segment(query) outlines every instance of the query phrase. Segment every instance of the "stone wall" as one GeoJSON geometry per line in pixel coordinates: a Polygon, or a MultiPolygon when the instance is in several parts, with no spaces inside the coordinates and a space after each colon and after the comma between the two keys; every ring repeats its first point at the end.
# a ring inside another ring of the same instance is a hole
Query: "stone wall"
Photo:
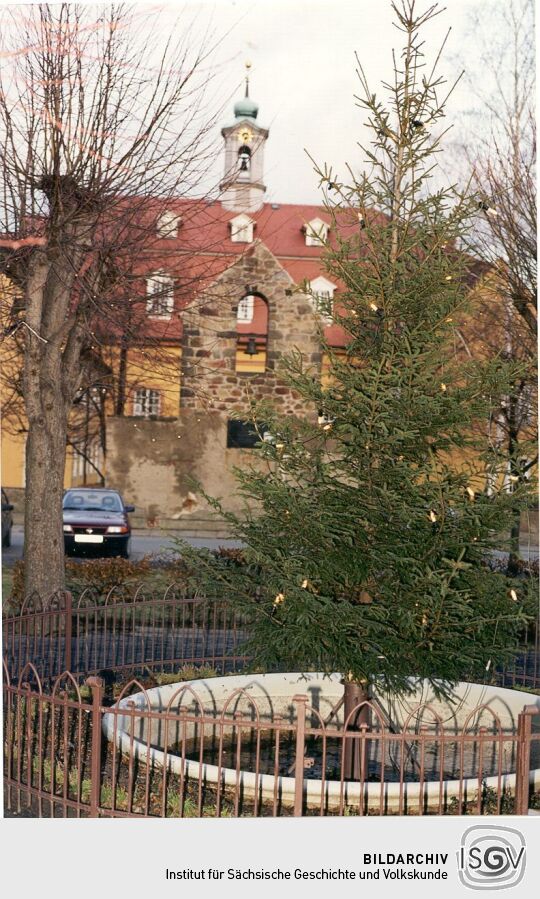
{"type": "Polygon", "coordinates": [[[183,315],[184,328],[180,409],[215,410],[225,412],[246,412],[253,401],[265,400],[284,413],[304,416],[317,411],[307,409],[304,400],[294,393],[280,376],[280,364],[283,357],[295,350],[300,351],[307,366],[312,368],[314,377],[320,378],[321,352],[316,319],[309,297],[292,291],[292,279],[262,243],[256,241],[183,315]],[[249,292],[264,296],[268,304],[268,334],[266,372],[260,374],[236,373],[235,366],[237,341],[236,316],[238,301],[249,292]]]}
{"type": "Polygon", "coordinates": [[[238,495],[233,468],[255,463],[257,456],[253,451],[227,448],[227,421],[236,413],[247,413],[253,402],[264,400],[283,413],[303,416],[317,414],[280,378],[280,364],[283,356],[298,350],[315,377],[320,378],[321,352],[315,316],[309,297],[292,291],[291,278],[261,242],[255,242],[183,315],[184,329],[181,384],[180,417],[174,421],[143,421],[131,418],[109,419],[107,483],[121,491],[127,502],[135,504],[137,523],[174,528],[184,534],[227,536],[226,527],[216,519],[210,507],[197,492],[192,481],[198,481],[209,496],[220,498],[226,510],[241,512],[244,502],[238,495]],[[235,371],[237,343],[236,317],[238,301],[248,293],[258,293],[267,300],[269,315],[266,372],[257,374],[235,371]]]}
{"type": "Polygon", "coordinates": [[[208,495],[222,499],[226,510],[241,512],[244,501],[237,495],[237,486],[232,467],[242,467],[254,462],[254,452],[227,448],[227,415],[222,412],[209,412],[202,414],[195,410],[185,410],[177,421],[142,421],[136,418],[112,418],[108,420],[108,440],[109,444],[107,485],[121,491],[125,502],[136,506],[133,524],[140,527],[172,529],[187,535],[225,537],[229,534],[226,525],[219,520],[195,488],[193,481],[199,481],[208,495]]]}

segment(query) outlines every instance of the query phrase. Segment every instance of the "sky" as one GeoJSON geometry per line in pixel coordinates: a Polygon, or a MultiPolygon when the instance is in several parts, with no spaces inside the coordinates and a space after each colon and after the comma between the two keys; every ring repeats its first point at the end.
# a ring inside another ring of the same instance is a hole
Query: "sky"
{"type": "MultiPolygon", "coordinates": [[[[219,184],[224,164],[219,127],[232,122],[234,101],[243,95],[244,63],[251,61],[250,94],[259,104],[258,123],[271,131],[265,150],[265,177],[267,202],[316,203],[321,201],[318,180],[307,152],[321,165],[330,164],[339,178],[344,178],[346,162],[356,171],[363,169],[363,155],[357,143],[367,138],[363,123],[365,115],[354,98],[360,87],[356,72],[356,53],[375,92],[380,93],[382,81],[392,79],[392,49],[400,50],[402,37],[394,26],[390,0],[205,0],[135,4],[141,12],[143,38],[166,38],[173,20],[194,22],[194,40],[209,27],[217,46],[211,60],[216,72],[208,93],[208,102],[220,111],[216,132],[216,151],[207,185],[219,184]]],[[[479,65],[482,37],[472,23],[472,14],[482,8],[482,31],[497,28],[494,12],[503,0],[449,0],[447,9],[425,28],[426,60],[432,60],[449,28],[451,32],[438,70],[452,82],[464,65],[469,71],[448,104],[448,121],[458,125],[448,142],[453,143],[464,132],[463,123],[470,122],[475,78],[483,90],[489,90],[489,71],[479,65]]],[[[425,10],[432,0],[417,0],[419,10],[425,10]]],[[[504,34],[494,34],[494,45],[505,39],[504,34]]],[[[84,4],[99,9],[100,4],[84,4]]]]}
{"type": "MultiPolygon", "coordinates": [[[[392,48],[399,49],[402,36],[392,24],[390,0],[280,0],[221,0],[221,2],[203,4],[203,13],[210,14],[216,34],[228,34],[218,50],[220,82],[224,93],[236,90],[235,96],[241,96],[245,60],[252,62],[250,94],[259,104],[259,124],[270,129],[265,155],[265,176],[268,202],[320,202],[318,180],[305,150],[320,164],[328,163],[342,173],[346,162],[361,169],[363,157],[357,143],[367,135],[363,127],[364,115],[354,99],[359,90],[355,56],[356,52],[375,92],[379,91],[381,81],[392,77],[392,48]]],[[[440,70],[452,81],[464,63],[458,58],[465,46],[473,61],[475,36],[471,31],[471,14],[478,5],[477,0],[450,0],[449,8],[424,29],[428,59],[437,50],[448,28],[452,28],[440,70]]],[[[449,120],[458,120],[471,97],[466,82],[457,91],[449,107],[449,120]]],[[[200,4],[183,3],[183,10],[200,9],[200,4]]],[[[222,158],[216,160],[217,178],[221,173],[222,158]]],[[[226,118],[228,123],[233,119],[231,101],[226,118]]],[[[495,0],[484,0],[486,10],[495,0]]],[[[419,8],[424,10],[428,4],[420,1],[419,8]]]]}

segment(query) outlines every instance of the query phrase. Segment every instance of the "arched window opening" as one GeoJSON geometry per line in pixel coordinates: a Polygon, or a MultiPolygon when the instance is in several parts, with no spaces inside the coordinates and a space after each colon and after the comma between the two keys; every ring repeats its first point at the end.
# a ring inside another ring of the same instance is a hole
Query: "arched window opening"
{"type": "Polygon", "coordinates": [[[249,173],[251,165],[251,149],[245,144],[243,144],[238,151],[239,167],[240,174],[247,177],[249,173]]]}
{"type": "Polygon", "coordinates": [[[266,371],[268,326],[268,305],[266,299],[260,294],[246,294],[239,302],[237,310],[237,344],[235,369],[237,373],[260,373],[266,371]]]}

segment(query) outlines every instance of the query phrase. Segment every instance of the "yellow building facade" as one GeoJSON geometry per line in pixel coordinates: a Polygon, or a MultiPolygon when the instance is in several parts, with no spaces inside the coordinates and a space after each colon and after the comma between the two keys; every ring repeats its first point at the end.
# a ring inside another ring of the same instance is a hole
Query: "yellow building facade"
{"type": "MultiPolygon", "coordinates": [[[[103,444],[106,440],[106,419],[115,414],[118,390],[120,355],[118,347],[111,347],[104,355],[111,373],[93,388],[93,396],[83,395],[82,400],[74,404],[67,449],[64,482],[66,488],[83,484],[98,485],[106,475],[106,454],[103,450],[103,444]],[[103,414],[97,414],[102,405],[98,396],[103,391],[103,414]]],[[[179,344],[129,348],[125,364],[124,416],[147,419],[158,418],[173,419],[179,416],[181,349],[179,344]]],[[[2,485],[6,488],[25,488],[25,459],[26,425],[23,400],[16,392],[16,385],[20,380],[21,356],[12,347],[3,355],[0,385],[1,412],[1,471],[2,485]]]]}

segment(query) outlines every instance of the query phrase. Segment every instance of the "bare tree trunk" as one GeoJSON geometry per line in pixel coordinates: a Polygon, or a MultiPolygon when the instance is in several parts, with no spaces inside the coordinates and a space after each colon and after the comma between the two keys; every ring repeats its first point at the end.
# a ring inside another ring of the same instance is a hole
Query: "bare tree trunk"
{"type": "MultiPolygon", "coordinates": [[[[507,575],[512,576],[517,575],[520,556],[519,542],[521,525],[521,512],[519,506],[513,508],[513,519],[510,532],[509,551],[509,555],[507,569],[507,575]]],[[[510,465],[510,475],[520,478],[521,476],[519,461],[517,457],[518,449],[518,432],[514,424],[516,408],[516,401],[515,397],[511,397],[510,404],[510,418],[508,436],[508,453],[510,465]]]]}
{"type": "Polygon", "coordinates": [[[106,436],[107,437],[106,407],[105,400],[102,390],[100,391],[99,402],[99,427],[100,445],[102,452],[102,459],[101,463],[102,469],[99,473],[101,487],[105,487],[105,478],[103,472],[106,466],[107,444],[106,436]]]}
{"type": "Polygon", "coordinates": [[[127,363],[128,351],[125,338],[123,336],[120,350],[118,375],[117,394],[115,408],[115,415],[120,417],[124,415],[127,389],[127,363]]]}
{"type": "Polygon", "coordinates": [[[88,454],[90,449],[89,444],[89,422],[90,412],[89,408],[90,400],[90,389],[86,389],[85,413],[84,436],[83,472],[83,484],[87,485],[87,464],[88,454]]]}
{"type": "Polygon", "coordinates": [[[66,448],[66,424],[63,409],[53,404],[48,410],[47,421],[38,419],[30,422],[26,446],[26,492],[24,526],[25,540],[25,594],[37,592],[45,603],[52,592],[65,587],[64,552],[62,517],[55,512],[62,507],[63,485],[66,448]],[[49,509],[51,514],[42,514],[49,509]]]}
{"type": "MultiPolygon", "coordinates": [[[[67,319],[71,292],[69,267],[62,268],[56,259],[50,260],[44,253],[35,255],[29,268],[26,289],[27,322],[33,330],[27,333],[24,360],[24,395],[28,426],[25,472],[25,593],[37,592],[46,606],[51,593],[65,586],[62,503],[67,437],[68,410],[71,406],[75,392],[76,376],[70,376],[70,353],[79,356],[81,339],[76,327],[72,329],[72,343],[64,345],[62,327],[67,319]]],[[[72,259],[78,262],[75,252],[72,259]]]]}

